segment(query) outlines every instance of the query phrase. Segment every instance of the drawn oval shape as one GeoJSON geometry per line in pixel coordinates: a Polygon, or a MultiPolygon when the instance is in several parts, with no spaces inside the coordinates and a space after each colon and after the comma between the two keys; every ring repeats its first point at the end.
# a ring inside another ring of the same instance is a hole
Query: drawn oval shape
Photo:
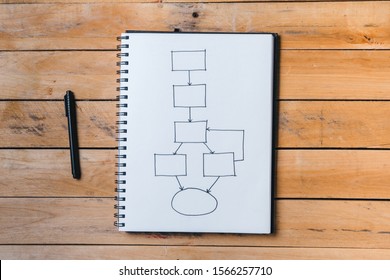
{"type": "Polygon", "coordinates": [[[182,215],[191,216],[200,216],[210,214],[215,211],[218,205],[218,201],[212,194],[205,191],[201,189],[195,188],[188,188],[181,190],[174,195],[172,199],[171,204],[172,208],[178,213],[182,215]]]}

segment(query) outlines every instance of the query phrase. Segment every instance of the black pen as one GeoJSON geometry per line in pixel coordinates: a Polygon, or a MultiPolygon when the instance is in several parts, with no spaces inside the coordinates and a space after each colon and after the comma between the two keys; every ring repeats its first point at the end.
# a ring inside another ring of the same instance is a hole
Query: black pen
{"type": "Polygon", "coordinates": [[[67,117],[68,121],[68,128],[69,138],[70,150],[71,166],[73,178],[80,179],[81,175],[80,167],[79,150],[77,130],[76,111],[74,94],[69,89],[64,97],[65,109],[65,113],[67,117]]]}

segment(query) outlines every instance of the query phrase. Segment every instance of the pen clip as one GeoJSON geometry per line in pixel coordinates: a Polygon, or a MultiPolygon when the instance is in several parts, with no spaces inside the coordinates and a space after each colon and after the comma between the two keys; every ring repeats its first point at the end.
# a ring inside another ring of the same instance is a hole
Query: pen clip
{"type": "Polygon", "coordinates": [[[65,113],[66,117],[69,117],[68,110],[69,110],[68,107],[69,102],[68,101],[69,96],[68,94],[68,90],[67,93],[64,97],[65,113]]]}

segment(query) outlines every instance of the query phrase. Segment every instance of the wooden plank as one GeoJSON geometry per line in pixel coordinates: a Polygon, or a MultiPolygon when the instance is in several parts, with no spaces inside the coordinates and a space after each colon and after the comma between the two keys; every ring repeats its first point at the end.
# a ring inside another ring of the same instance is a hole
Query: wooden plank
{"type": "MultiPolygon", "coordinates": [[[[305,101],[284,101],[280,103],[279,124],[279,147],[339,147],[348,148],[373,147],[388,148],[390,144],[390,124],[387,120],[390,113],[390,102],[372,102],[368,101],[360,102],[336,101],[321,102],[305,101]]],[[[0,129],[0,147],[68,147],[67,125],[64,111],[63,102],[59,101],[46,102],[42,101],[2,101],[0,105],[1,118],[0,129]]],[[[81,147],[116,147],[115,136],[115,102],[95,102],[78,102],[79,139],[81,147]]]]}
{"type": "MultiPolygon", "coordinates": [[[[48,102],[40,101],[4,101],[0,103],[0,147],[69,147],[67,125],[67,119],[64,112],[64,105],[63,101],[52,101],[48,102]]],[[[117,117],[115,115],[116,110],[114,101],[110,102],[90,102],[77,102],[77,115],[79,143],[81,147],[115,147],[115,122],[117,117]]]]}
{"type": "Polygon", "coordinates": [[[0,49],[5,50],[64,49],[113,49],[117,43],[115,37],[126,29],[141,30],[154,30],[173,31],[174,27],[186,31],[223,31],[246,32],[278,32],[282,37],[282,48],[287,49],[338,49],[342,48],[355,49],[388,49],[390,45],[390,1],[368,1],[364,2],[337,2],[247,3],[243,5],[238,3],[187,3],[117,3],[75,4],[36,4],[0,5],[0,49]]]}
{"type": "MultiPolygon", "coordinates": [[[[389,199],[388,183],[390,179],[390,155],[387,151],[367,150],[278,150],[277,189],[277,198],[344,198],[389,199]]],[[[7,197],[93,197],[114,197],[115,163],[116,150],[80,150],[82,175],[81,180],[74,180],[70,173],[69,150],[10,150],[0,150],[0,197],[7,197]]]]}
{"type": "MultiPolygon", "coordinates": [[[[0,4],[4,3],[5,4],[28,4],[49,3],[63,3],[67,4],[84,3],[112,3],[112,0],[72,0],[68,1],[64,0],[0,0],[0,4]]],[[[115,2],[136,3],[156,3],[163,2],[160,0],[116,0],[115,2]]],[[[284,1],[291,1],[289,0],[281,0],[284,1]]],[[[275,1],[273,0],[267,0],[270,1],[275,1]]],[[[310,1],[312,0],[307,0],[310,1]]]]}
{"type": "Polygon", "coordinates": [[[282,198],[355,198],[378,199],[390,199],[389,189],[390,173],[390,156],[389,151],[377,150],[281,150],[278,153],[277,188],[277,197],[282,198]]]}
{"type": "Polygon", "coordinates": [[[277,201],[276,210],[276,223],[277,233],[272,235],[214,234],[191,234],[131,233],[119,232],[113,225],[113,199],[59,198],[0,198],[0,244],[31,244],[46,245],[51,244],[66,245],[96,244],[159,245],[195,245],[218,246],[253,246],[324,247],[337,247],[390,249],[389,201],[363,201],[301,200],[285,200],[277,201]]]}
{"type": "Polygon", "coordinates": [[[386,121],[390,118],[390,102],[350,102],[338,101],[332,102],[290,101],[288,102],[280,102],[279,115],[279,147],[341,147],[346,148],[367,147],[388,148],[390,145],[390,122],[386,121]]]}
{"type": "MultiPolygon", "coordinates": [[[[0,52],[0,86],[2,90],[0,94],[0,99],[62,99],[65,91],[72,88],[78,99],[111,99],[115,97],[116,80],[119,76],[115,74],[117,69],[115,51],[51,51],[47,52],[0,52]]],[[[345,51],[335,50],[331,51],[287,50],[281,53],[280,82],[280,99],[390,99],[390,84],[387,80],[390,75],[390,51],[345,51]]]]}
{"type": "MultiPolygon", "coordinates": [[[[148,3],[162,3],[160,2],[167,3],[195,3],[199,2],[203,3],[226,2],[233,2],[231,3],[240,2],[258,2],[258,0],[206,0],[208,1],[200,0],[118,0],[115,2],[148,3]]],[[[0,3],[15,4],[38,3],[103,3],[107,2],[111,4],[112,0],[73,0],[69,1],[61,0],[0,0],[0,3]]],[[[262,2],[303,2],[301,1],[310,2],[315,2],[320,0],[262,0],[262,2]]],[[[330,0],[333,1],[346,1],[344,0],[330,0]]],[[[365,1],[363,0],[356,0],[359,1],[365,1]]]]}
{"type": "Polygon", "coordinates": [[[104,196],[109,197],[114,197],[115,179],[115,158],[116,150],[80,150],[80,160],[82,175],[81,180],[74,180],[71,174],[69,150],[0,150],[0,196],[4,197],[13,196],[63,197],[72,196],[100,197],[104,196]]]}
{"type": "Polygon", "coordinates": [[[77,99],[113,99],[116,95],[116,79],[120,77],[116,75],[117,66],[116,68],[116,52],[112,51],[108,52],[100,51],[94,52],[86,51],[54,52],[50,51],[48,52],[0,52],[0,86],[2,90],[0,94],[0,99],[63,99],[66,90],[70,89],[74,92],[77,99]]]}
{"type": "Polygon", "coordinates": [[[283,99],[384,99],[390,100],[390,85],[387,80],[390,75],[390,53],[387,51],[309,51],[305,50],[295,51],[281,51],[280,82],[280,98],[283,99]]]}
{"type": "MultiPolygon", "coordinates": [[[[206,0],[208,1],[200,0],[162,0],[163,3],[214,3],[221,3],[219,2],[226,3],[224,2],[231,3],[239,3],[244,2],[242,3],[251,2],[293,2],[291,3],[298,2],[319,2],[322,0],[260,0],[232,0],[206,0]]],[[[346,1],[344,0],[328,0],[328,2],[346,1]]],[[[354,0],[355,1],[375,1],[373,0],[354,0]]],[[[41,1],[41,0],[37,0],[37,1],[41,1]]],[[[348,1],[352,1],[352,0],[348,0],[348,1]]],[[[47,1],[46,0],[43,0],[43,1],[47,1]]],[[[47,0],[48,1],[50,1],[51,0],[47,0]]],[[[62,0],[57,0],[60,1],[62,0]]]]}
{"type": "Polygon", "coordinates": [[[284,248],[262,247],[246,247],[192,246],[112,246],[86,245],[82,246],[72,245],[4,245],[0,247],[0,257],[2,260],[23,259],[36,259],[41,260],[60,259],[58,260],[71,259],[77,260],[92,259],[113,260],[117,259],[136,260],[214,260],[251,260],[256,259],[279,260],[356,260],[388,260],[390,257],[390,249],[372,249],[304,248],[284,248]]]}

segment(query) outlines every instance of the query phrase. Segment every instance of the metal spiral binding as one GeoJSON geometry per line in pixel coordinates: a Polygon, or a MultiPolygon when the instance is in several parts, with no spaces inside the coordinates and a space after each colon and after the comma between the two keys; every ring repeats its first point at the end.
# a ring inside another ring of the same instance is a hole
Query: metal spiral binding
{"type": "MultiPolygon", "coordinates": [[[[122,186],[126,184],[126,180],[123,179],[122,176],[126,176],[126,171],[121,170],[120,168],[126,167],[126,163],[122,159],[126,159],[126,155],[119,152],[126,150],[126,144],[127,138],[121,135],[127,133],[127,129],[119,126],[123,125],[127,125],[127,121],[118,119],[115,124],[119,127],[115,130],[118,136],[116,139],[118,142],[118,153],[116,156],[118,162],[115,164],[118,171],[115,174],[117,179],[115,181],[116,186],[115,190],[116,194],[115,199],[118,203],[114,205],[115,212],[114,217],[117,220],[114,222],[114,226],[119,227],[124,227],[125,223],[119,220],[125,218],[125,214],[121,213],[120,210],[125,210],[125,205],[119,205],[119,202],[125,201],[126,199],[123,195],[127,190],[122,186]]],[[[115,113],[118,118],[122,116],[127,116],[127,112],[121,111],[124,108],[128,108],[127,103],[123,103],[128,99],[128,95],[125,92],[129,91],[127,86],[123,86],[120,84],[128,82],[128,78],[124,78],[120,77],[116,81],[120,85],[115,89],[121,93],[115,98],[119,103],[115,106],[118,108],[118,112],[115,113]]],[[[129,57],[129,53],[122,50],[129,48],[129,44],[122,44],[117,45],[117,50],[120,51],[117,55],[119,59],[129,57]]],[[[120,67],[129,65],[129,61],[118,61],[116,65],[120,67]]],[[[125,69],[120,69],[115,72],[119,75],[124,74],[128,74],[129,71],[125,69]]],[[[116,39],[120,41],[129,39],[129,36],[120,36],[116,39]]]]}

